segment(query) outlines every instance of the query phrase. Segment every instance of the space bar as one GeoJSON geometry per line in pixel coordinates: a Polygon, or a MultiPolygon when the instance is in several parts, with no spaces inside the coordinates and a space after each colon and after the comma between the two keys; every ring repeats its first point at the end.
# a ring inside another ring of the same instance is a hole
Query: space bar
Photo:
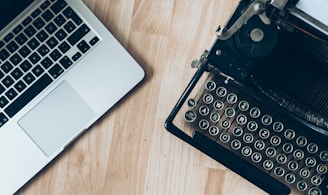
{"type": "Polygon", "coordinates": [[[12,117],[19,111],[35,97],[45,88],[52,82],[52,80],[49,75],[45,74],[37,81],[31,86],[22,94],[11,104],[5,109],[5,113],[10,117],[12,117]]]}

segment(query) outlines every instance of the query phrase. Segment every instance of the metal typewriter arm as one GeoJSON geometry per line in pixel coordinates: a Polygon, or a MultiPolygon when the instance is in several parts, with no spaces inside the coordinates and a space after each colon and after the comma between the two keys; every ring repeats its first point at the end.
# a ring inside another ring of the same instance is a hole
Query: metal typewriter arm
{"type": "Polygon", "coordinates": [[[245,24],[246,24],[249,19],[255,15],[259,16],[263,23],[269,25],[271,22],[270,18],[267,17],[266,13],[266,9],[268,5],[272,5],[281,10],[283,10],[287,4],[288,0],[254,0],[243,13],[229,29],[224,28],[218,31],[218,38],[221,40],[226,40],[228,39],[235,33],[245,24]]]}

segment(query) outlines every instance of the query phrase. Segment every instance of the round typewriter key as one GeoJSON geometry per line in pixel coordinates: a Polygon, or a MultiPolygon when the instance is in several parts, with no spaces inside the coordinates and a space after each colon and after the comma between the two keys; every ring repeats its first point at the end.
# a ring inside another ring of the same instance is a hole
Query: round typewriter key
{"type": "Polygon", "coordinates": [[[216,110],[220,110],[223,109],[224,105],[224,103],[222,101],[218,100],[214,102],[214,107],[216,110]]]}
{"type": "Polygon", "coordinates": [[[295,131],[291,129],[287,129],[284,133],[284,135],[287,140],[291,140],[295,138],[295,131]]]}
{"type": "Polygon", "coordinates": [[[275,122],[273,125],[273,129],[275,132],[279,132],[283,131],[284,126],[283,123],[279,122],[275,122]]]}
{"type": "Polygon", "coordinates": [[[322,191],[318,188],[314,187],[310,189],[308,193],[308,195],[322,195],[322,191]]]}
{"type": "Polygon", "coordinates": [[[316,159],[312,157],[307,157],[309,158],[306,158],[305,162],[306,166],[310,167],[312,167],[310,168],[315,167],[316,163],[316,159]]]}
{"type": "Polygon", "coordinates": [[[269,171],[272,169],[273,169],[274,165],[274,163],[270,160],[265,160],[263,163],[264,170],[265,169],[269,171]]]}
{"type": "Polygon", "coordinates": [[[256,140],[256,142],[254,144],[254,148],[257,150],[263,150],[265,148],[265,144],[264,141],[260,140],[256,140]]]}
{"type": "Polygon", "coordinates": [[[306,168],[302,168],[299,173],[300,176],[305,179],[309,177],[310,175],[310,171],[306,168]]]}
{"type": "Polygon", "coordinates": [[[302,150],[298,149],[294,151],[293,156],[296,160],[300,160],[304,158],[304,152],[302,150]]]}
{"type": "Polygon", "coordinates": [[[215,136],[219,134],[219,128],[215,126],[211,126],[209,129],[209,133],[211,136],[215,136]]]}
{"type": "Polygon", "coordinates": [[[200,121],[199,124],[200,129],[204,130],[208,129],[210,124],[209,123],[207,120],[204,119],[200,121]]]}
{"type": "Polygon", "coordinates": [[[286,182],[291,184],[295,182],[296,178],[294,174],[290,173],[289,173],[285,176],[285,180],[286,182]]]}
{"type": "Polygon", "coordinates": [[[196,100],[192,98],[190,99],[189,99],[187,103],[189,107],[194,108],[197,104],[196,100]]]}
{"type": "Polygon", "coordinates": [[[248,146],[246,146],[242,148],[242,155],[247,156],[245,157],[250,156],[251,156],[252,152],[252,149],[248,146]]]}
{"type": "Polygon", "coordinates": [[[241,148],[241,142],[238,140],[232,140],[231,144],[231,148],[234,150],[237,150],[241,148]]]}
{"type": "Polygon", "coordinates": [[[320,159],[323,161],[328,161],[328,151],[322,151],[320,154],[320,159]]]}
{"type": "Polygon", "coordinates": [[[232,132],[234,136],[239,137],[243,134],[243,129],[240,127],[236,127],[232,130],[234,131],[232,132]]]}
{"type": "Polygon", "coordinates": [[[204,105],[199,108],[199,113],[203,116],[207,116],[209,114],[210,110],[207,106],[204,105]]]}
{"type": "Polygon", "coordinates": [[[230,135],[226,133],[222,133],[220,136],[220,141],[224,143],[225,143],[229,142],[230,138],[230,135]]]}
{"type": "Polygon", "coordinates": [[[247,117],[245,115],[241,114],[237,116],[236,120],[239,125],[243,125],[247,123],[247,117]]]}
{"type": "Polygon", "coordinates": [[[221,97],[225,97],[227,93],[227,92],[226,88],[222,87],[218,87],[216,91],[217,96],[221,97]]]}
{"type": "Polygon", "coordinates": [[[227,129],[231,126],[231,124],[229,120],[223,120],[221,124],[222,128],[227,129]]]}
{"type": "Polygon", "coordinates": [[[254,107],[254,109],[253,107],[250,111],[250,116],[253,118],[258,118],[260,116],[261,112],[259,108],[254,107]]]}
{"type": "Polygon", "coordinates": [[[247,111],[249,108],[249,103],[247,101],[243,100],[239,102],[241,103],[238,104],[239,109],[242,111],[247,111]]]}
{"type": "Polygon", "coordinates": [[[235,111],[232,107],[228,107],[227,109],[226,107],[225,114],[226,116],[230,118],[234,117],[235,115],[235,111]]]}
{"type": "Polygon", "coordinates": [[[213,81],[208,81],[206,84],[206,88],[208,91],[212,91],[215,90],[216,87],[216,83],[213,81]]]}
{"type": "Polygon", "coordinates": [[[313,187],[308,191],[308,195],[322,195],[322,191],[318,188],[317,187],[313,187]]]}
{"type": "Polygon", "coordinates": [[[292,171],[296,171],[298,168],[298,163],[295,161],[290,161],[288,164],[288,169],[292,171]]]}
{"type": "Polygon", "coordinates": [[[281,177],[285,174],[285,170],[281,167],[277,167],[274,169],[274,173],[277,177],[281,177]]]}
{"type": "Polygon", "coordinates": [[[264,128],[259,131],[259,135],[262,139],[266,139],[269,138],[270,134],[270,131],[267,129],[264,128]]]}
{"type": "Polygon", "coordinates": [[[263,115],[261,121],[263,125],[267,125],[267,126],[271,124],[272,122],[272,117],[269,115],[263,115]]]}
{"type": "Polygon", "coordinates": [[[316,186],[319,186],[322,182],[322,178],[320,176],[316,175],[314,175],[311,179],[311,183],[316,186]]]}
{"type": "Polygon", "coordinates": [[[297,138],[296,143],[299,147],[303,147],[306,146],[307,142],[307,139],[303,136],[301,136],[297,138]]]}
{"type": "Polygon", "coordinates": [[[280,145],[281,141],[281,138],[278,136],[275,135],[271,137],[270,142],[273,146],[277,146],[280,145]]]}
{"type": "Polygon", "coordinates": [[[287,161],[287,156],[284,154],[278,154],[276,158],[276,161],[280,164],[282,165],[286,163],[287,161]]]}
{"type": "Polygon", "coordinates": [[[249,123],[248,121],[247,128],[249,131],[256,131],[258,127],[258,124],[254,121],[250,121],[249,123]]]}
{"type": "Polygon", "coordinates": [[[233,104],[237,102],[237,98],[238,99],[236,94],[231,93],[227,95],[227,102],[231,104],[233,104]]]}
{"type": "Polygon", "coordinates": [[[327,166],[328,165],[320,164],[319,164],[316,169],[319,174],[326,174],[328,169],[327,166]]]}
{"type": "Polygon", "coordinates": [[[261,162],[262,158],[262,155],[260,153],[256,152],[252,154],[251,157],[252,161],[256,163],[257,163],[261,162]]]}
{"type": "Polygon", "coordinates": [[[210,120],[215,123],[217,123],[220,119],[220,115],[217,113],[212,113],[210,116],[210,120]]]}
{"type": "Polygon", "coordinates": [[[272,147],[268,147],[266,150],[266,155],[269,157],[274,157],[276,154],[276,149],[272,147]]]}
{"type": "Polygon", "coordinates": [[[261,140],[257,140],[254,144],[255,149],[260,151],[264,149],[265,147],[265,142],[261,140]]]}
{"type": "Polygon", "coordinates": [[[184,116],[184,117],[187,122],[191,122],[190,123],[195,121],[197,117],[196,113],[193,111],[187,111],[184,116]]]}
{"type": "Polygon", "coordinates": [[[290,143],[285,143],[282,148],[284,152],[288,154],[292,152],[293,150],[293,145],[290,143]]]}
{"type": "Polygon", "coordinates": [[[254,139],[253,135],[249,133],[245,133],[247,134],[244,134],[243,139],[244,142],[247,143],[252,143],[254,139]]]}
{"type": "Polygon", "coordinates": [[[306,182],[302,181],[299,181],[297,184],[297,189],[301,191],[305,191],[306,190],[308,186],[306,182]]]}
{"type": "Polygon", "coordinates": [[[214,99],[212,95],[210,94],[204,94],[203,98],[203,102],[206,104],[211,104],[212,103],[214,99]]]}
{"type": "Polygon", "coordinates": [[[315,154],[318,150],[319,148],[317,147],[319,146],[313,143],[310,143],[307,147],[307,151],[312,154],[315,154]]]}

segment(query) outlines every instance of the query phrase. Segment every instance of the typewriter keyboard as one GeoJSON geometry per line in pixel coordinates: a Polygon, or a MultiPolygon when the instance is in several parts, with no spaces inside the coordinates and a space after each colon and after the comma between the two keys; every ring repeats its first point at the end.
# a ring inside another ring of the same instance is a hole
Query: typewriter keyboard
{"type": "Polygon", "coordinates": [[[226,77],[218,75],[214,76],[210,74],[198,87],[198,89],[193,91],[185,103],[182,115],[192,131],[197,131],[241,157],[272,177],[283,183],[291,188],[292,193],[298,194],[321,195],[325,184],[328,164],[328,148],[323,139],[315,133],[308,129],[294,124],[289,120],[275,112],[256,99],[249,95],[237,85],[227,82],[226,77]]]}

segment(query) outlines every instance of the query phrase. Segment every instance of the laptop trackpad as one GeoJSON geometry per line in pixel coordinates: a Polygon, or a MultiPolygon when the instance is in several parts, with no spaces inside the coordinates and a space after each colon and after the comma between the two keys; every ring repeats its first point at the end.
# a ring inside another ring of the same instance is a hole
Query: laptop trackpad
{"type": "Polygon", "coordinates": [[[22,118],[18,123],[23,129],[33,140],[48,157],[60,148],[63,148],[65,144],[79,132],[94,116],[94,112],[72,87],[65,81],[54,90],[22,118]]]}

